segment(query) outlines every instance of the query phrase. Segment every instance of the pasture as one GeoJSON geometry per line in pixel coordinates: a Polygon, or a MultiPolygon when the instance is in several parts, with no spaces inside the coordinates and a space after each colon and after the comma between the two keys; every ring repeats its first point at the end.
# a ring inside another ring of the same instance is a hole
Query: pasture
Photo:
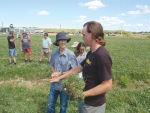
{"type": "MultiPolygon", "coordinates": [[[[150,39],[143,38],[121,37],[105,37],[106,43],[106,47],[110,54],[112,58],[113,62],[113,66],[112,70],[113,74],[113,87],[111,91],[107,92],[107,102],[106,113],[150,113],[150,39]]],[[[38,64],[40,52],[40,46],[43,35],[31,35],[33,42],[33,62],[31,63],[29,62],[25,63],[23,58],[23,54],[20,49],[19,40],[18,38],[16,42],[17,48],[17,65],[8,66],[8,46],[7,37],[8,36],[4,35],[0,37],[0,46],[1,44],[0,51],[0,113],[46,113],[47,100],[50,86],[48,81],[51,73],[50,66],[46,64],[48,59],[44,58],[42,64],[38,64]]],[[[78,104],[76,100],[69,100],[68,113],[77,113],[78,107],[77,109],[78,104]]],[[[67,36],[72,38],[71,41],[67,45],[68,49],[74,50],[71,47],[74,41],[82,41],[82,36],[67,36]]],[[[59,100],[56,106],[56,113],[60,112],[59,111],[59,100]]],[[[55,40],[55,36],[50,36],[53,43],[55,40]]],[[[52,45],[52,50],[56,49],[56,46],[52,45]]],[[[78,84],[78,81],[75,82],[78,84]]]]}

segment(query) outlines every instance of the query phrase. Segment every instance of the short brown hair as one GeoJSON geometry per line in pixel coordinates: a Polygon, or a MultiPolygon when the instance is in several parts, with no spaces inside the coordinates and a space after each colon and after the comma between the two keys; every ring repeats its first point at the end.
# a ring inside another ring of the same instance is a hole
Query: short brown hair
{"type": "Polygon", "coordinates": [[[83,25],[84,27],[87,26],[87,31],[89,34],[90,32],[92,36],[96,41],[97,42],[101,45],[104,46],[106,45],[106,43],[104,39],[104,34],[102,25],[98,22],[94,21],[91,21],[87,22],[83,25]]]}

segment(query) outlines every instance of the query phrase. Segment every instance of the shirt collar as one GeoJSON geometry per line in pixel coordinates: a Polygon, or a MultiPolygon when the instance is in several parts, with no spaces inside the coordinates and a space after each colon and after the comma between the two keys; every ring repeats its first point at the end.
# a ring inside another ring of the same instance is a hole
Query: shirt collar
{"type": "Polygon", "coordinates": [[[80,56],[84,56],[86,53],[85,51],[83,54],[79,54],[80,56]]]}
{"type": "MultiPolygon", "coordinates": [[[[63,55],[67,56],[67,48],[65,48],[64,52],[60,55],[63,55]]],[[[57,52],[60,54],[59,50],[59,48],[57,52]]]]}

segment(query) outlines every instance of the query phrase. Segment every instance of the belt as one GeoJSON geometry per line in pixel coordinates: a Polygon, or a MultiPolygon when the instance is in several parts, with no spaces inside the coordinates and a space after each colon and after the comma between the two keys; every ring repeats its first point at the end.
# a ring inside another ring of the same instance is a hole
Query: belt
{"type": "Polygon", "coordinates": [[[42,48],[45,49],[49,49],[47,48],[42,48]]]}

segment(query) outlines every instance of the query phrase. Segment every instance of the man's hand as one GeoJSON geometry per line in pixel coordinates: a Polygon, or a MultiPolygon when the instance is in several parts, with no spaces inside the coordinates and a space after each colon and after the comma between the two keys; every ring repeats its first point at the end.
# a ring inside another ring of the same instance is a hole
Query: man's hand
{"type": "Polygon", "coordinates": [[[22,47],[20,47],[20,50],[22,50],[22,47]]]}
{"type": "Polygon", "coordinates": [[[57,77],[50,79],[50,82],[58,82],[60,79],[59,75],[58,77],[57,77]]]}
{"type": "Polygon", "coordinates": [[[61,74],[61,72],[54,72],[51,74],[51,78],[59,77],[61,74]]]}
{"type": "Polygon", "coordinates": [[[61,79],[59,77],[61,74],[61,72],[53,72],[51,75],[50,83],[51,82],[57,82],[61,79]]]}

